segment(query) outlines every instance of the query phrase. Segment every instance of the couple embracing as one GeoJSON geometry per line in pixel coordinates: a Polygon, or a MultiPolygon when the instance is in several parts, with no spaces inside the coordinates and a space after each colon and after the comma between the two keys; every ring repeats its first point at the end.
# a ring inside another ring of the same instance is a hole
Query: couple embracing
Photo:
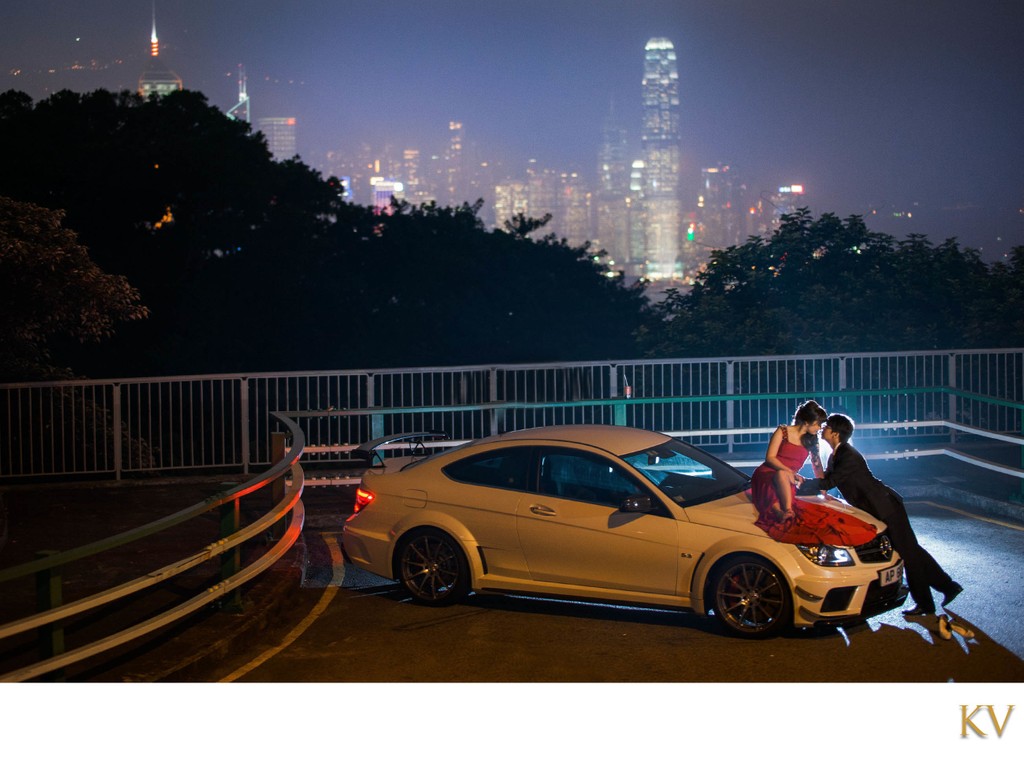
{"type": "Polygon", "coordinates": [[[943,594],[943,608],[963,590],[918,542],[910,523],[901,495],[871,474],[863,455],[849,443],[854,431],[854,420],[843,414],[828,415],[815,401],[807,401],[798,407],[790,424],[778,426],[770,439],[765,461],[752,475],[751,495],[759,515],[756,525],[776,540],[785,543],[857,546],[872,540],[877,533],[874,526],[853,516],[829,508],[822,503],[800,499],[797,495],[798,484],[821,492],[837,487],[848,502],[885,522],[892,545],[903,559],[909,588],[916,607],[903,613],[909,616],[935,615],[936,609],[930,589],[935,588],[943,594]],[[817,453],[819,431],[833,451],[827,468],[823,472],[817,453]],[[805,481],[798,473],[810,455],[816,479],[805,481]]]}

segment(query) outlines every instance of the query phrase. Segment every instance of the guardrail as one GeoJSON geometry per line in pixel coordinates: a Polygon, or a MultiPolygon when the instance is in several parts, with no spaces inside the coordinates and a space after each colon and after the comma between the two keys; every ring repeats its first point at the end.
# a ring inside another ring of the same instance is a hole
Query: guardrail
{"type": "MultiPolygon", "coordinates": [[[[270,463],[271,412],[279,410],[347,412],[303,418],[302,423],[309,447],[337,447],[413,430],[442,429],[457,439],[477,438],[505,430],[562,423],[601,422],[699,434],[694,443],[727,448],[765,443],[762,431],[790,418],[794,401],[814,397],[831,410],[849,411],[866,432],[866,424],[943,421],[1015,436],[1024,431],[1019,403],[1024,402],[1024,349],[709,358],[337,371],[333,372],[194,376],[0,385],[0,480],[64,477],[123,477],[152,472],[246,472],[270,463]]],[[[908,441],[908,429],[881,427],[870,432],[878,440],[908,441]]],[[[952,444],[957,434],[947,430],[946,441],[952,444]]]]}
{"type": "Polygon", "coordinates": [[[0,682],[24,681],[45,676],[134,640],[181,619],[227,597],[237,607],[241,586],[269,568],[293,546],[303,528],[304,514],[301,499],[305,476],[299,463],[305,444],[304,432],[294,421],[277,414],[273,415],[285,425],[292,440],[287,448],[284,433],[275,436],[279,458],[267,471],[230,490],[148,524],[75,549],[53,554],[0,572],[0,584],[34,576],[43,608],[36,614],[0,626],[0,641],[33,632],[37,632],[41,649],[41,660],[0,675],[0,682]],[[72,562],[96,556],[104,552],[156,534],[214,511],[219,509],[220,539],[170,564],[106,590],[69,603],[61,603],[61,569],[72,562]],[[220,581],[177,605],[71,651],[64,651],[64,628],[79,615],[114,603],[176,577],[220,557],[220,581]],[[246,526],[240,527],[240,499],[266,488],[273,494],[273,508],[246,526]],[[269,537],[274,541],[265,552],[243,568],[241,561],[241,546],[257,537],[269,537]]]}
{"type": "MultiPolygon", "coordinates": [[[[931,446],[881,451],[862,449],[867,459],[902,459],[944,455],[975,466],[1015,478],[1021,481],[1019,494],[1010,494],[1011,498],[1024,502],[1024,436],[999,433],[946,420],[912,420],[877,423],[857,423],[858,441],[874,433],[896,434],[903,430],[903,439],[923,439],[934,441],[948,438],[951,433],[962,433],[979,439],[1009,444],[1019,449],[1021,468],[971,455],[946,446],[931,446]]],[[[660,430],[664,434],[683,439],[719,438],[730,442],[739,437],[767,437],[775,430],[775,426],[695,431],[677,430],[660,430]]],[[[763,446],[749,443],[742,447],[735,447],[730,443],[727,451],[719,455],[734,466],[751,468],[760,465],[763,460],[763,446]]],[[[360,474],[312,470],[307,479],[307,486],[351,486],[360,483],[360,474]]],[[[552,405],[514,405],[520,409],[558,406],[607,405],[614,407],[613,424],[626,424],[625,406],[631,401],[614,401],[567,403],[552,405]]],[[[356,444],[308,446],[306,451],[312,455],[348,455],[357,448],[356,444]]],[[[288,411],[287,416],[299,419],[314,419],[367,413],[347,411],[288,411]]],[[[469,438],[417,442],[416,446],[425,449],[441,449],[465,444],[469,438]]],[[[393,443],[378,447],[383,453],[402,452],[410,448],[409,443],[393,443]]],[[[1024,412],[1024,403],[989,400],[990,404],[1024,412]]],[[[408,409],[376,409],[373,414],[382,416],[405,414],[408,409]]],[[[938,391],[955,396],[966,395],[945,389],[916,389],[906,393],[933,393],[938,391]]],[[[679,399],[659,399],[658,403],[671,403],[679,399]]],[[[802,394],[790,394],[795,398],[803,398],[802,394]]],[[[496,405],[504,412],[507,405],[496,405]]],[[[434,410],[428,408],[419,411],[428,413],[434,410]]],[[[858,394],[846,394],[856,399],[858,394]]]]}

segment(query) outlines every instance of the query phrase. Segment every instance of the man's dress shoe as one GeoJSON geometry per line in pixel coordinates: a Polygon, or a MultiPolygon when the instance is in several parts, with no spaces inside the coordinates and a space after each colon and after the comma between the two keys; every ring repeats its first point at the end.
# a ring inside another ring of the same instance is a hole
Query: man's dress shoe
{"type": "Polygon", "coordinates": [[[954,601],[957,596],[963,591],[963,587],[958,583],[954,582],[949,591],[945,593],[942,603],[943,608],[947,606],[954,601]]]}

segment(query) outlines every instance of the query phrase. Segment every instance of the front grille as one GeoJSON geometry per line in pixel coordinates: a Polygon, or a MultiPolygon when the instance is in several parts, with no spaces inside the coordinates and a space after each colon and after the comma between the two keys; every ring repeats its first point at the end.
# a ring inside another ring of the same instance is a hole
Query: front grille
{"type": "Polygon", "coordinates": [[[908,588],[900,583],[893,583],[886,586],[880,586],[879,581],[875,580],[868,587],[861,613],[862,617],[866,618],[903,604],[908,594],[908,588]]]}
{"type": "Polygon", "coordinates": [[[853,586],[831,589],[826,595],[821,608],[821,613],[829,613],[841,611],[848,608],[857,587],[853,586]]]}
{"type": "Polygon", "coordinates": [[[886,532],[884,532],[879,534],[871,541],[854,548],[860,561],[865,564],[876,563],[884,563],[890,561],[893,552],[891,542],[886,532]]]}

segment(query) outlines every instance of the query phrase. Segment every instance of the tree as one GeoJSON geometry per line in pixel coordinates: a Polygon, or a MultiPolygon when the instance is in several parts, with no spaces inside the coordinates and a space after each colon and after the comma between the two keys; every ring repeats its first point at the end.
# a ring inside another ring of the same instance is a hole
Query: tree
{"type": "MultiPolygon", "coordinates": [[[[336,187],[299,162],[273,162],[263,137],[209,105],[201,93],[182,91],[146,101],[132,93],[99,91],[83,94],[62,91],[38,103],[13,90],[0,96],[0,193],[67,213],[66,220],[103,270],[124,276],[138,289],[152,313],[148,321],[130,324],[101,350],[63,346],[70,362],[92,375],[151,374],[187,367],[198,372],[222,370],[233,345],[210,346],[213,335],[190,326],[216,317],[221,305],[194,298],[202,283],[215,279],[221,260],[244,255],[256,270],[302,258],[328,226],[339,201],[336,187]],[[205,355],[211,361],[201,368],[193,355],[205,355]],[[197,334],[196,342],[182,338],[188,332],[197,334]]],[[[244,280],[248,311],[257,306],[251,295],[264,289],[244,280]]]]}
{"type": "Polygon", "coordinates": [[[50,348],[52,341],[63,338],[84,342],[95,342],[111,336],[118,322],[143,319],[149,312],[141,303],[138,292],[123,277],[104,273],[90,258],[86,249],[78,243],[76,233],[62,226],[63,214],[31,204],[19,202],[0,196],[0,381],[19,381],[66,377],[71,371],[53,366],[50,348]]]}
{"type": "Polygon", "coordinates": [[[20,92],[0,95],[0,193],[66,212],[66,220],[103,270],[127,277],[152,312],[149,320],[128,324],[101,347],[59,346],[68,363],[93,376],[110,376],[600,359],[634,355],[634,333],[648,315],[642,287],[626,288],[620,278],[597,263],[598,253],[540,233],[547,219],[516,218],[503,230],[487,230],[479,218],[480,203],[448,208],[397,203],[386,213],[339,201],[338,185],[298,161],[273,162],[262,138],[208,105],[202,94],[184,91],[145,101],[134,94],[100,91],[83,95],[63,91],[35,104],[20,92]]]}
{"type": "MultiPolygon", "coordinates": [[[[633,334],[647,315],[643,289],[625,287],[620,279],[595,262],[596,255],[584,247],[572,247],[550,235],[535,241],[511,231],[487,230],[478,216],[481,204],[452,207],[396,203],[387,216],[361,207],[347,207],[334,226],[330,257],[308,271],[304,289],[310,304],[330,304],[332,317],[317,321],[315,346],[337,345],[335,366],[402,366],[597,359],[627,356],[635,352],[633,334]]],[[[531,220],[525,226],[535,232],[544,222],[531,220]]]]}
{"type": "Polygon", "coordinates": [[[912,235],[902,241],[870,231],[858,215],[842,220],[830,213],[814,220],[806,208],[783,217],[780,228],[768,239],[753,237],[743,245],[712,253],[707,267],[689,293],[674,291],[657,307],[657,327],[642,329],[638,337],[643,351],[650,356],[712,356],[987,347],[1019,345],[1024,339],[1021,327],[1019,274],[1021,255],[1011,259],[1011,265],[986,266],[976,251],[963,248],[953,239],[934,247],[924,236],[912,235]]]}

